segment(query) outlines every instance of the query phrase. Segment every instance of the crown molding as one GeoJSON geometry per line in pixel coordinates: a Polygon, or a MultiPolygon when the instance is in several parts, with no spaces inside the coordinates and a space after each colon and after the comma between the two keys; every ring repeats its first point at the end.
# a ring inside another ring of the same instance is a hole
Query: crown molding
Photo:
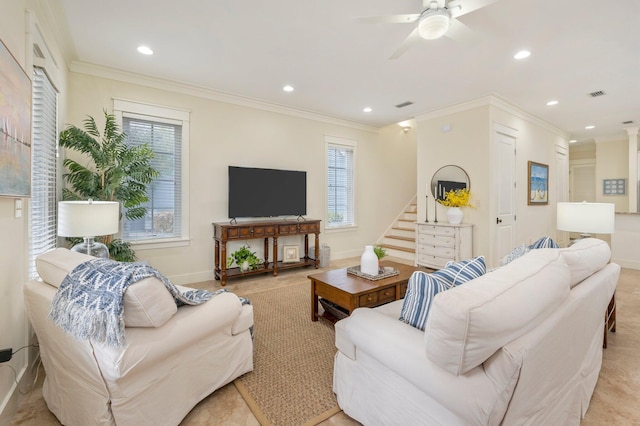
{"type": "Polygon", "coordinates": [[[517,107],[498,95],[495,93],[457,104],[432,111],[416,116],[418,122],[432,119],[465,111],[476,108],[487,106],[491,106],[497,108],[513,115],[521,119],[543,128],[555,134],[568,140],[570,135],[569,133],[536,116],[525,111],[517,107]]]}
{"type": "Polygon", "coordinates": [[[617,142],[628,142],[628,137],[623,136],[625,135],[621,135],[619,136],[609,136],[594,138],[593,141],[596,144],[606,143],[617,142]]]}
{"type": "Polygon", "coordinates": [[[81,61],[71,61],[70,68],[71,72],[119,81],[186,95],[258,109],[282,114],[351,128],[374,133],[380,133],[379,128],[363,124],[306,110],[298,109],[262,100],[242,96],[205,87],[154,77],[81,61]]]}

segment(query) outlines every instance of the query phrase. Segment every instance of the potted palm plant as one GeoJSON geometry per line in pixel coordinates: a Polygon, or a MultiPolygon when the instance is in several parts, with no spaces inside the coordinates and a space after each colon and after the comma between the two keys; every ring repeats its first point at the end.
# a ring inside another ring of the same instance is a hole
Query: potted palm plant
{"type": "MultiPolygon", "coordinates": [[[[93,117],[89,116],[83,122],[83,129],[70,124],[60,135],[60,146],[76,151],[84,155],[91,161],[87,164],[67,157],[63,162],[66,172],[63,176],[68,185],[63,190],[63,200],[84,200],[91,199],[105,201],[118,201],[125,208],[124,215],[128,220],[142,219],[148,211],[144,205],[148,200],[146,189],[153,179],[158,176],[158,172],[151,166],[150,161],[155,154],[147,145],[129,146],[125,143],[126,134],[121,132],[114,115],[105,112],[105,126],[101,134],[93,117]]],[[[110,257],[120,261],[135,261],[137,256],[129,243],[110,235],[98,238],[109,248],[110,257]]]]}

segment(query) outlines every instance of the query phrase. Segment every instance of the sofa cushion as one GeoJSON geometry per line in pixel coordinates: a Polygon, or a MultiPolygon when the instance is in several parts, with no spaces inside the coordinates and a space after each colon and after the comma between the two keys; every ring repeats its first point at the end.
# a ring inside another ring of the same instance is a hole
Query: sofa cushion
{"type": "Polygon", "coordinates": [[[483,275],[486,273],[486,265],[484,256],[479,256],[474,258],[456,262],[451,261],[447,263],[443,269],[433,272],[432,275],[437,279],[441,279],[448,283],[449,287],[457,286],[483,275]]]}
{"type": "Polygon", "coordinates": [[[434,277],[422,271],[415,271],[408,280],[408,284],[400,316],[400,320],[413,326],[421,330],[424,330],[431,305],[435,295],[448,289],[449,285],[445,282],[434,277]]]}
{"type": "Polygon", "coordinates": [[[429,359],[443,369],[454,375],[464,374],[482,363],[505,344],[526,333],[535,327],[565,300],[569,293],[569,270],[561,255],[561,251],[553,249],[534,250],[506,265],[465,284],[440,293],[433,299],[425,330],[426,353],[429,359]]]}
{"type": "MultiPolygon", "coordinates": [[[[177,312],[177,306],[174,299],[160,280],[154,277],[148,277],[128,287],[124,296],[124,318],[126,327],[158,327],[163,324],[177,312]]],[[[38,256],[36,260],[36,267],[39,275],[44,282],[58,288],[68,273],[80,264],[94,258],[94,257],[62,248],[58,248],[38,256]]]]}
{"type": "Polygon", "coordinates": [[[573,287],[597,271],[601,269],[610,261],[611,255],[611,251],[609,246],[605,241],[594,238],[584,238],[577,241],[569,247],[561,249],[562,256],[569,268],[571,276],[570,282],[570,286],[573,287]]]}

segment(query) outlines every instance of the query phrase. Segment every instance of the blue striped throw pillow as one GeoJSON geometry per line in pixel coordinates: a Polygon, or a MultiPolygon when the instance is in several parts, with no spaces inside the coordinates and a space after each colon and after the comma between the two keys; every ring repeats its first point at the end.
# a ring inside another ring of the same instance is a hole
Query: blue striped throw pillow
{"type": "Polygon", "coordinates": [[[460,285],[466,282],[479,277],[486,273],[486,265],[484,256],[480,256],[459,262],[449,261],[444,268],[431,274],[440,281],[446,282],[449,288],[460,285]]]}
{"type": "Polygon", "coordinates": [[[436,279],[429,274],[421,271],[415,271],[410,277],[400,316],[400,320],[413,326],[421,330],[425,329],[426,322],[431,304],[436,294],[448,289],[447,284],[440,280],[436,279]]]}
{"type": "Polygon", "coordinates": [[[529,249],[552,248],[559,248],[559,246],[554,240],[547,236],[541,238],[529,246],[529,249]]]}

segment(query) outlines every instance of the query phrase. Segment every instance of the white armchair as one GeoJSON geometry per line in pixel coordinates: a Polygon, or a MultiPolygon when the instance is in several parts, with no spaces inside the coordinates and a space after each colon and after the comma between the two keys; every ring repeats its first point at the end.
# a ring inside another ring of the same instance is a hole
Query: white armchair
{"type": "Polygon", "coordinates": [[[159,279],[152,277],[131,285],[125,293],[124,306],[126,345],[120,348],[108,347],[91,342],[76,340],[48,319],[51,301],[64,277],[78,265],[92,257],[64,249],[56,249],[40,256],[37,260],[37,270],[43,281],[28,281],[24,288],[26,308],[39,341],[41,357],[46,373],[42,394],[49,408],[64,425],[133,425],[177,425],[200,400],[237,377],[253,369],[253,344],[251,334],[253,323],[253,310],[251,305],[243,305],[234,293],[223,293],[200,305],[176,307],[175,302],[159,279]]]}

